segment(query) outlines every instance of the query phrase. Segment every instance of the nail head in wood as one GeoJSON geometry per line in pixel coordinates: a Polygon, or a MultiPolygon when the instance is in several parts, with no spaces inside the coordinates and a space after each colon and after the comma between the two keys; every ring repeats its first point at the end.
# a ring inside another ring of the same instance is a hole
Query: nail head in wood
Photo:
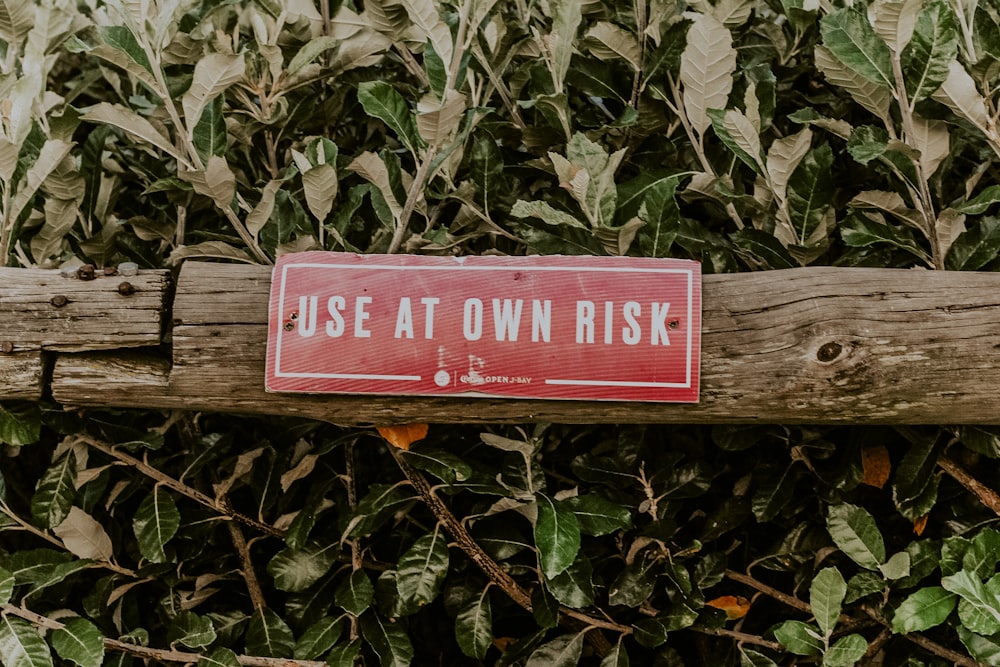
{"type": "Polygon", "coordinates": [[[68,304],[68,298],[63,295],[54,295],[50,300],[51,305],[57,308],[61,308],[68,304]]]}

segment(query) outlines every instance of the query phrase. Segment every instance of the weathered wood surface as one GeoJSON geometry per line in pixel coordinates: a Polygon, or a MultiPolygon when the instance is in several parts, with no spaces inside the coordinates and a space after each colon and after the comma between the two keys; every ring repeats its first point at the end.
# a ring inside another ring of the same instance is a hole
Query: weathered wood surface
{"type": "Polygon", "coordinates": [[[481,399],[279,395],[263,390],[269,269],[265,267],[188,263],[180,275],[173,307],[172,358],[107,353],[58,356],[53,373],[52,395],[65,405],[155,407],[307,416],[342,424],[450,422],[550,421],[571,423],[656,422],[669,423],[1000,423],[1000,275],[906,270],[815,268],[704,277],[701,401],[698,405],[481,399]]]}
{"type": "Polygon", "coordinates": [[[94,279],[84,280],[55,270],[0,268],[0,400],[21,399],[36,400],[41,396],[44,371],[43,351],[87,351],[159,345],[169,283],[169,271],[144,271],[132,276],[107,275],[101,270],[96,271],[94,279]]]}

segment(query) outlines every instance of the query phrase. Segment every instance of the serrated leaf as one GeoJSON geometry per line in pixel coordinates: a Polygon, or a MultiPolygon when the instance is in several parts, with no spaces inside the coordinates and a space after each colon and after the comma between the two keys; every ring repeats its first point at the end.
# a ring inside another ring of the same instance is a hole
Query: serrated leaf
{"type": "Polygon", "coordinates": [[[955,608],[958,600],[958,596],[938,586],[934,586],[920,589],[908,596],[896,610],[892,619],[892,626],[893,632],[899,633],[920,632],[943,623],[955,608]]]}
{"type": "Polygon", "coordinates": [[[209,258],[233,260],[250,264],[257,263],[244,250],[236,248],[229,244],[221,241],[206,241],[192,245],[182,245],[175,248],[169,255],[168,263],[176,264],[187,258],[209,258]]]}
{"type": "Polygon", "coordinates": [[[0,0],[0,36],[9,48],[16,48],[20,43],[23,37],[28,34],[35,21],[35,5],[17,0],[0,0]]]}
{"type": "Polygon", "coordinates": [[[894,216],[900,221],[920,231],[924,231],[924,221],[919,212],[908,207],[902,197],[896,192],[870,190],[861,192],[848,202],[849,207],[865,209],[875,209],[894,216]]]}
{"type": "Polygon", "coordinates": [[[5,667],[52,667],[53,663],[49,648],[36,629],[25,620],[5,613],[0,618],[0,659],[5,667]]]}
{"type": "Polygon", "coordinates": [[[168,639],[172,645],[178,644],[191,648],[203,648],[208,646],[216,640],[217,636],[211,619],[206,616],[202,616],[187,610],[180,612],[174,617],[168,630],[168,639]]]}
{"type": "Polygon", "coordinates": [[[617,504],[598,494],[584,494],[586,495],[572,497],[562,503],[575,515],[579,523],[581,533],[594,536],[600,536],[609,534],[619,530],[626,530],[632,526],[631,512],[627,507],[617,504]]]}
{"type": "Polygon", "coordinates": [[[446,536],[442,530],[438,529],[431,533],[420,537],[400,559],[397,566],[397,590],[402,601],[422,606],[431,602],[439,595],[444,579],[448,575],[449,555],[446,536]]]}
{"type": "Polygon", "coordinates": [[[958,34],[955,23],[955,18],[949,6],[941,0],[932,0],[920,12],[912,39],[902,53],[902,67],[911,109],[916,103],[925,99],[938,89],[949,76],[951,62],[956,58],[958,50],[958,34]]]}
{"type": "Polygon", "coordinates": [[[186,159],[167,137],[163,136],[149,121],[121,105],[102,102],[91,107],[81,116],[80,120],[109,125],[117,128],[140,140],[150,144],[176,159],[180,162],[186,164],[186,159]]]}
{"type": "Polygon", "coordinates": [[[965,627],[979,634],[990,635],[1000,632],[1000,598],[996,591],[997,585],[984,584],[970,573],[964,570],[960,570],[954,574],[942,577],[941,583],[945,590],[956,594],[962,598],[959,604],[959,615],[962,622],[965,627]]]}
{"type": "Polygon", "coordinates": [[[557,505],[554,501],[545,495],[540,494],[536,497],[538,513],[534,529],[535,540],[543,573],[547,578],[553,578],[565,571],[575,560],[580,548],[581,540],[580,524],[575,515],[569,510],[557,505]]]}
{"type": "Polygon", "coordinates": [[[820,656],[824,648],[824,644],[815,628],[803,622],[793,620],[784,622],[774,630],[775,638],[790,652],[798,655],[811,656],[820,656]]]}
{"type": "Polygon", "coordinates": [[[432,43],[435,52],[446,66],[450,66],[454,49],[450,30],[438,12],[436,3],[432,0],[400,0],[399,4],[406,8],[408,16],[423,38],[421,41],[426,41],[432,43]]]}
{"type": "Polygon", "coordinates": [[[295,641],[291,630],[285,621],[269,608],[264,607],[257,610],[251,618],[246,633],[246,651],[251,655],[278,658],[291,658],[294,652],[295,641]]]}
{"type": "Polygon", "coordinates": [[[73,506],[62,523],[56,526],[52,530],[62,541],[68,551],[79,558],[110,561],[113,555],[113,546],[110,538],[100,523],[91,516],[78,507],[73,506]]]}
{"type": "Polygon", "coordinates": [[[853,8],[844,8],[828,14],[821,19],[820,26],[823,46],[838,60],[852,70],[869,81],[883,86],[892,87],[894,79],[892,72],[891,55],[889,48],[873,29],[865,14],[853,8]]]}
{"type": "Polygon", "coordinates": [[[402,205],[396,198],[390,180],[389,171],[383,159],[379,155],[369,152],[363,152],[354,159],[346,169],[357,173],[375,186],[390,210],[394,219],[398,219],[402,212],[402,205]]]}
{"type": "Polygon", "coordinates": [[[324,546],[317,542],[313,541],[300,549],[285,548],[276,554],[267,565],[267,571],[274,579],[275,587],[286,592],[298,592],[307,589],[327,573],[336,561],[339,548],[337,542],[324,546]]]}
{"type": "Polygon", "coordinates": [[[862,76],[844,63],[830,50],[822,45],[816,45],[814,52],[815,64],[829,82],[846,90],[853,99],[866,109],[887,123],[891,122],[889,108],[893,98],[890,87],[881,81],[872,81],[862,76]]]}
{"type": "Polygon", "coordinates": [[[340,617],[336,618],[327,616],[318,620],[306,629],[298,640],[294,648],[293,657],[297,660],[316,660],[329,651],[336,643],[343,634],[345,624],[340,617]]]}
{"type": "Polygon", "coordinates": [[[39,483],[31,499],[31,513],[36,522],[44,528],[51,528],[61,523],[69,513],[76,495],[77,463],[76,457],[72,450],[67,450],[53,465],[48,468],[39,483]]]}
{"type": "Polygon", "coordinates": [[[482,660],[493,642],[493,620],[488,588],[484,588],[479,596],[473,596],[458,612],[455,623],[455,638],[464,655],[482,660]]]}
{"type": "Polygon", "coordinates": [[[586,45],[592,54],[602,60],[621,59],[628,62],[634,72],[642,70],[640,47],[635,34],[607,21],[599,21],[589,28],[585,34],[586,45]]]}
{"type": "Polygon", "coordinates": [[[367,574],[362,570],[355,570],[336,587],[334,598],[336,604],[352,615],[359,616],[370,607],[375,593],[374,588],[367,574]]]}
{"type": "Polygon", "coordinates": [[[550,33],[540,38],[540,46],[544,49],[555,93],[558,95],[564,93],[564,84],[574,50],[577,30],[582,19],[581,8],[582,4],[581,0],[557,0],[552,8],[552,28],[550,33]]]}
{"type": "Polygon", "coordinates": [[[850,634],[839,639],[825,651],[823,658],[823,667],[853,667],[862,657],[868,649],[868,642],[861,634],[850,634]]]}
{"type": "Polygon", "coordinates": [[[133,520],[133,530],[143,557],[155,563],[165,562],[167,558],[163,548],[176,534],[180,525],[180,515],[170,493],[163,487],[157,485],[141,502],[133,520]]]}
{"type": "Polygon", "coordinates": [[[418,132],[422,140],[431,146],[445,146],[458,131],[467,108],[466,96],[453,90],[447,90],[445,100],[439,100],[432,94],[425,95],[418,103],[416,122],[418,132]]]}
{"type": "Polygon", "coordinates": [[[873,26],[875,31],[895,53],[899,53],[909,42],[913,34],[918,14],[922,6],[922,0],[876,0],[872,7],[873,13],[873,26]]]}
{"type": "Polygon", "coordinates": [[[52,631],[50,642],[57,655],[63,659],[74,663],[80,667],[99,667],[103,664],[104,652],[103,637],[99,629],[87,619],[77,617],[63,620],[63,627],[52,631]]]}
{"type": "Polygon", "coordinates": [[[717,135],[738,158],[757,173],[762,173],[765,168],[762,156],[762,148],[757,131],[745,114],[737,109],[730,109],[725,111],[710,109],[707,113],[712,120],[713,127],[717,135]]]}
{"type": "Polygon", "coordinates": [[[404,629],[397,624],[389,623],[373,611],[369,611],[360,617],[360,625],[363,636],[372,647],[379,658],[381,667],[407,667],[414,658],[414,651],[408,635],[404,629]]]}
{"type": "Polygon", "coordinates": [[[827,517],[827,527],[832,539],[844,553],[862,567],[872,570],[877,570],[881,564],[885,562],[885,548],[882,536],[872,515],[862,508],[848,503],[830,506],[827,517]]]}
{"type": "Polygon", "coordinates": [[[412,113],[405,99],[392,85],[384,81],[367,81],[358,85],[358,99],[367,114],[381,120],[394,131],[406,148],[414,155],[418,155],[423,145],[417,132],[412,113]]]}
{"type": "Polygon", "coordinates": [[[361,649],[362,641],[360,637],[351,641],[334,647],[326,657],[325,662],[331,667],[354,667],[361,649]]]}
{"type": "Polygon", "coordinates": [[[207,161],[203,170],[190,170],[182,169],[177,173],[181,179],[190,183],[196,192],[213,200],[217,207],[224,209],[230,208],[236,193],[236,178],[225,157],[212,154],[207,161]]]}
{"type": "Polygon", "coordinates": [[[310,211],[320,223],[324,223],[332,208],[339,191],[339,183],[336,170],[332,164],[320,164],[302,173],[302,183],[307,205],[310,211]]]}
{"type": "Polygon", "coordinates": [[[225,647],[216,647],[200,658],[198,663],[200,667],[241,667],[236,653],[230,649],[225,647]]]}
{"type": "Polygon", "coordinates": [[[931,94],[933,99],[947,106],[955,113],[973,124],[981,131],[989,134],[990,122],[987,112],[985,99],[978,90],[975,82],[958,60],[954,59],[949,63],[947,76],[941,86],[931,94]]]}
{"type": "Polygon", "coordinates": [[[524,667],[575,667],[581,658],[584,640],[585,632],[560,636],[540,646],[532,652],[524,667]]]}
{"type": "Polygon", "coordinates": [[[766,156],[764,173],[768,175],[772,191],[780,202],[784,202],[787,198],[787,191],[790,178],[809,151],[812,139],[812,131],[807,127],[794,134],[775,140],[768,149],[766,156]]]}
{"type": "Polygon", "coordinates": [[[29,204],[44,182],[60,165],[70,152],[73,144],[54,139],[47,139],[43,145],[37,157],[21,183],[10,203],[9,214],[4,216],[12,220],[16,220],[29,204]]]}
{"type": "Polygon", "coordinates": [[[841,606],[847,591],[847,584],[837,568],[830,567],[822,570],[816,574],[810,587],[810,605],[817,624],[820,630],[825,636],[829,637],[837,623],[841,612],[841,606]]]}
{"type": "Polygon", "coordinates": [[[733,82],[732,76],[736,69],[736,53],[730,31],[712,15],[700,14],[694,20],[686,35],[686,45],[681,57],[680,80],[683,85],[683,102],[690,124],[700,136],[711,124],[708,109],[725,109],[733,82]]]}
{"type": "Polygon", "coordinates": [[[245,57],[241,54],[211,53],[200,58],[195,66],[193,79],[189,88],[182,98],[182,105],[189,131],[192,135],[206,105],[229,87],[243,79],[245,74],[245,57]]]}

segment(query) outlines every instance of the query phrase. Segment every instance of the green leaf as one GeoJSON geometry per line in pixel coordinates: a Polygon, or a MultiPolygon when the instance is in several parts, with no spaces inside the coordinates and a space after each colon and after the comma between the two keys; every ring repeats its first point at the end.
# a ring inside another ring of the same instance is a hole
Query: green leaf
{"type": "Polygon", "coordinates": [[[744,648],[740,645],[740,667],[778,667],[776,663],[768,657],[763,654],[753,650],[744,648]]]}
{"type": "Polygon", "coordinates": [[[297,660],[316,660],[331,649],[343,634],[345,624],[342,618],[337,618],[326,616],[313,623],[301,636],[296,643],[293,652],[293,658],[297,660]]]}
{"type": "Polygon", "coordinates": [[[969,652],[971,656],[987,665],[995,665],[1000,664],[1000,637],[994,636],[984,636],[973,632],[961,625],[957,625],[956,630],[959,637],[969,652]]]}
{"type": "MultiPolygon", "coordinates": [[[[668,255],[679,230],[680,212],[675,195],[679,180],[677,176],[656,179],[641,190],[643,194],[640,206],[636,214],[644,224],[640,231],[639,244],[643,255],[650,257],[664,257],[668,255]]],[[[619,203],[619,212],[622,212],[623,205],[619,203]]],[[[623,192],[619,188],[619,199],[623,192]]]]}
{"type": "Polygon", "coordinates": [[[77,460],[72,450],[68,450],[46,470],[31,499],[31,513],[36,522],[44,528],[52,528],[60,524],[68,515],[76,496],[77,460]]]}
{"type": "Polygon", "coordinates": [[[912,39],[903,51],[901,59],[908,97],[911,105],[928,98],[948,78],[950,65],[958,54],[958,34],[955,23],[955,17],[947,3],[941,0],[934,0],[927,4],[919,14],[912,39]]]}
{"type": "Polygon", "coordinates": [[[324,546],[315,541],[310,541],[303,549],[286,548],[276,554],[267,565],[267,571],[274,579],[275,587],[282,591],[297,592],[307,589],[327,573],[335,562],[339,551],[339,545],[335,543],[324,546]]]}
{"type": "Polygon", "coordinates": [[[63,659],[74,663],[80,667],[99,667],[103,664],[104,654],[103,638],[99,629],[87,619],[77,617],[63,620],[63,627],[52,631],[50,642],[57,655],[63,659]]]}
{"type": "Polygon", "coordinates": [[[400,485],[373,484],[366,495],[359,501],[352,518],[343,532],[342,541],[371,534],[390,516],[404,505],[413,501],[413,496],[400,485]]]}
{"type": "Polygon", "coordinates": [[[902,551],[895,554],[887,560],[884,564],[880,566],[880,570],[885,578],[891,581],[900,579],[909,575],[910,569],[910,556],[906,551],[902,551]]]}
{"type": "Polygon", "coordinates": [[[155,563],[161,563],[167,560],[164,547],[176,534],[180,525],[180,515],[170,494],[163,486],[156,485],[151,493],[141,502],[133,520],[133,528],[143,557],[155,563]]]}
{"type": "Polygon", "coordinates": [[[200,658],[199,663],[199,667],[241,667],[236,653],[230,649],[225,647],[216,647],[200,658]]]}
{"type": "Polygon", "coordinates": [[[575,515],[569,510],[557,505],[553,500],[540,493],[536,496],[538,513],[534,529],[535,540],[543,573],[549,579],[557,576],[567,569],[574,561],[580,548],[581,540],[580,524],[575,515]]]}
{"type": "Polygon", "coordinates": [[[868,648],[868,642],[861,634],[850,634],[839,639],[824,653],[822,667],[852,667],[865,653],[868,648]]]}
{"type": "Polygon", "coordinates": [[[171,644],[178,644],[191,648],[203,648],[208,646],[216,640],[216,633],[211,619],[205,616],[201,616],[191,611],[181,611],[176,615],[171,623],[168,633],[168,639],[171,644]]]}
{"type": "Polygon", "coordinates": [[[576,667],[582,654],[585,632],[581,632],[574,635],[562,635],[540,646],[532,652],[524,667],[576,667]]]}
{"type": "Polygon", "coordinates": [[[752,267],[766,269],[773,269],[796,268],[798,264],[775,236],[761,230],[747,227],[730,235],[736,247],[743,251],[741,254],[752,267]]]}
{"type": "Polygon", "coordinates": [[[982,190],[979,194],[962,204],[956,207],[959,212],[972,215],[978,215],[986,212],[989,207],[996,203],[1000,203],[1000,185],[990,185],[982,190]]]}
{"type": "Polygon", "coordinates": [[[588,558],[580,558],[558,576],[546,580],[546,587],[558,601],[565,606],[577,609],[588,607],[594,603],[594,591],[592,579],[592,567],[588,558]]]}
{"type": "MultiPolygon", "coordinates": [[[[801,246],[814,245],[826,238],[832,221],[835,191],[831,177],[834,160],[833,152],[828,144],[824,144],[808,152],[789,177],[787,188],[787,203],[792,233],[790,243],[801,246]]],[[[786,240],[777,233],[779,239],[786,240]]]]}
{"type": "Polygon", "coordinates": [[[294,652],[295,642],[293,634],[287,623],[269,608],[265,607],[256,611],[251,618],[246,633],[246,650],[247,654],[278,658],[291,658],[294,652]]]}
{"type": "Polygon", "coordinates": [[[798,655],[811,656],[819,656],[825,647],[822,639],[815,627],[797,620],[790,620],[783,623],[774,630],[775,638],[790,652],[798,655]]]}
{"type": "Polygon", "coordinates": [[[359,616],[371,606],[375,591],[370,579],[364,571],[359,569],[354,571],[338,585],[333,597],[337,605],[354,616],[359,616]]]}
{"type": "Polygon", "coordinates": [[[641,645],[648,648],[655,648],[667,641],[669,633],[687,628],[694,624],[698,617],[698,612],[692,609],[682,602],[673,604],[666,612],[651,618],[645,618],[635,623],[635,639],[641,645]]]}
{"type": "MultiPolygon", "coordinates": [[[[974,271],[982,268],[997,257],[1000,247],[1000,218],[993,216],[987,216],[982,218],[960,235],[951,247],[946,258],[946,267],[950,270],[961,270],[974,271]]],[[[994,451],[1000,453],[1000,448],[990,448],[994,451]]],[[[990,454],[995,457],[999,454],[990,454]]]]}
{"type": "Polygon", "coordinates": [[[820,24],[823,45],[844,64],[871,82],[892,86],[894,79],[892,74],[891,53],[887,45],[875,32],[864,13],[856,9],[844,8],[828,14],[821,19],[820,24]]]}
{"type": "Polygon", "coordinates": [[[942,578],[941,582],[944,589],[960,596],[962,600],[959,604],[959,614],[963,625],[974,632],[985,635],[990,635],[1000,632],[1000,597],[977,578],[963,570],[956,573],[942,578]]]}
{"type": "Polygon", "coordinates": [[[41,414],[37,404],[26,402],[5,402],[0,404],[0,444],[5,444],[16,447],[33,444],[39,440],[41,433],[41,414]]]}
{"type": "Polygon", "coordinates": [[[455,626],[455,638],[463,654],[469,657],[483,660],[493,641],[493,634],[492,630],[493,618],[488,588],[484,588],[478,597],[474,596],[460,609],[456,617],[455,626]]]}
{"type": "Polygon", "coordinates": [[[558,625],[559,617],[559,603],[551,593],[543,586],[539,586],[532,591],[531,598],[532,615],[538,625],[543,628],[553,628],[558,625]]]}
{"type": "Polygon", "coordinates": [[[810,587],[810,605],[817,624],[822,634],[829,637],[832,633],[838,621],[841,611],[841,606],[847,590],[847,584],[837,568],[832,567],[821,570],[815,577],[810,587]]]}
{"type": "Polygon", "coordinates": [[[855,161],[862,165],[866,165],[873,160],[878,158],[885,154],[888,149],[889,136],[884,129],[867,125],[855,127],[851,133],[847,146],[847,150],[855,161]]]}
{"type": "Polygon", "coordinates": [[[363,635],[379,657],[381,667],[407,667],[414,658],[414,651],[406,631],[398,624],[389,623],[373,611],[369,611],[360,617],[360,626],[363,635]]]}
{"type": "Polygon", "coordinates": [[[438,595],[449,568],[449,555],[446,534],[438,527],[434,532],[420,537],[400,559],[397,566],[397,588],[400,598],[406,603],[414,603],[421,606],[432,602],[438,595]]]}
{"type": "Polygon", "coordinates": [[[958,597],[954,594],[938,586],[934,586],[920,589],[908,596],[896,610],[892,619],[892,628],[895,633],[921,632],[944,622],[957,605],[958,597]]]}
{"type": "Polygon", "coordinates": [[[412,112],[403,96],[390,84],[384,81],[367,81],[358,85],[358,99],[367,114],[381,120],[395,132],[405,147],[414,155],[418,155],[423,143],[417,132],[412,112]]]}
{"type": "Polygon", "coordinates": [[[314,37],[306,42],[292,58],[289,62],[286,68],[286,72],[290,76],[295,74],[304,67],[314,61],[317,57],[325,52],[339,48],[344,41],[341,37],[324,35],[326,36],[314,37]]]}
{"type": "Polygon", "coordinates": [[[228,145],[228,136],[225,123],[224,106],[223,96],[218,96],[213,101],[206,105],[198,122],[193,130],[193,141],[200,158],[206,162],[211,155],[225,156],[228,145]]]}
{"type": "Polygon", "coordinates": [[[984,580],[994,574],[997,564],[1000,560],[1000,531],[988,527],[981,530],[971,541],[971,545],[964,555],[961,568],[984,580]]]}
{"type": "Polygon", "coordinates": [[[863,215],[851,215],[840,224],[841,235],[845,244],[852,247],[864,247],[879,243],[887,243],[907,251],[923,259],[927,257],[927,253],[920,248],[913,239],[909,229],[899,228],[883,223],[877,222],[863,215]]]}
{"type": "Polygon", "coordinates": [[[883,538],[872,515],[862,508],[846,503],[830,506],[827,518],[827,527],[832,539],[842,551],[859,565],[867,569],[876,570],[885,562],[885,548],[883,538]]]}
{"type": "Polygon", "coordinates": [[[403,452],[404,457],[413,467],[431,474],[447,484],[452,484],[469,480],[473,473],[472,467],[459,457],[445,450],[426,447],[421,447],[419,451],[414,450],[403,452]]]}
{"type": "Polygon", "coordinates": [[[628,564],[621,571],[608,589],[608,600],[610,604],[631,607],[638,607],[652,595],[657,577],[661,570],[660,561],[651,549],[646,549],[641,552],[628,564]]]}
{"type": "Polygon", "coordinates": [[[52,667],[53,662],[49,647],[32,625],[20,618],[5,614],[0,617],[0,659],[5,667],[52,667]]]}
{"type": "Polygon", "coordinates": [[[630,661],[627,653],[620,640],[615,646],[602,660],[599,667],[630,667],[630,661]]]}
{"type": "Polygon", "coordinates": [[[11,598],[15,584],[15,579],[13,574],[0,566],[0,605],[7,604],[11,598]]]}
{"type": "Polygon", "coordinates": [[[758,486],[753,495],[751,502],[753,512],[759,522],[768,522],[775,518],[778,514],[792,499],[796,484],[799,476],[795,464],[764,464],[758,467],[755,473],[758,486]]]}
{"type": "Polygon", "coordinates": [[[331,667],[354,667],[361,649],[361,639],[360,637],[348,642],[334,647],[326,657],[325,661],[331,667]]]}
{"type": "Polygon", "coordinates": [[[884,591],[887,585],[885,580],[881,574],[868,570],[861,570],[849,579],[847,585],[847,593],[845,597],[845,603],[850,604],[871,594],[884,591]]]}
{"type": "Polygon", "coordinates": [[[626,530],[632,526],[631,513],[627,507],[617,504],[598,494],[592,493],[567,499],[562,504],[574,513],[579,523],[581,533],[593,536],[603,536],[619,530],[626,530]]]}

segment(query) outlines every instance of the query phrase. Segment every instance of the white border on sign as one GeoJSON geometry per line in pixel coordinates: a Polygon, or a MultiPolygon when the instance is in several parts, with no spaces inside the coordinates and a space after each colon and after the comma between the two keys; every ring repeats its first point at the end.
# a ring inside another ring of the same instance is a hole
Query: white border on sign
{"type": "MultiPolygon", "coordinates": [[[[686,361],[686,378],[684,383],[619,381],[575,379],[544,379],[546,385],[611,387],[688,388],[692,386],[693,327],[689,324],[693,321],[693,301],[694,271],[690,269],[666,268],[543,266],[538,267],[508,266],[425,266],[306,263],[295,263],[282,266],[281,289],[279,296],[279,315],[285,312],[285,291],[288,270],[292,268],[432,271],[558,271],[628,273],[660,273],[687,274],[687,320],[686,361]]],[[[364,374],[304,373],[280,372],[283,327],[279,325],[275,349],[274,377],[388,381],[421,381],[423,376],[364,374]]]]}

